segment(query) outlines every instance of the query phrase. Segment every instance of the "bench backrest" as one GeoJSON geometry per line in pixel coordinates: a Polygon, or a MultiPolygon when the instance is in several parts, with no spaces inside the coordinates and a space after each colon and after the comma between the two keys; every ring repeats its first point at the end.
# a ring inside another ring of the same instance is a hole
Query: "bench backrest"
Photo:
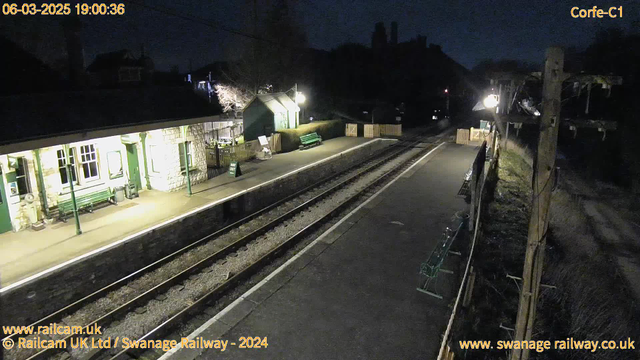
{"type": "MultiPolygon", "coordinates": [[[[101,190],[86,194],[76,196],[76,202],[78,207],[88,204],[95,203],[107,200],[113,196],[110,189],[106,188],[101,190]]],[[[59,201],[58,206],[61,209],[70,209],[73,207],[71,198],[59,201]]]]}
{"type": "Polygon", "coordinates": [[[444,231],[435,248],[427,260],[421,264],[420,274],[434,278],[436,276],[449,251],[450,247],[462,226],[461,222],[456,229],[452,229],[448,228],[444,231]]]}
{"type": "Polygon", "coordinates": [[[318,134],[315,132],[301,136],[300,137],[301,142],[305,142],[314,141],[320,138],[318,134]]]}

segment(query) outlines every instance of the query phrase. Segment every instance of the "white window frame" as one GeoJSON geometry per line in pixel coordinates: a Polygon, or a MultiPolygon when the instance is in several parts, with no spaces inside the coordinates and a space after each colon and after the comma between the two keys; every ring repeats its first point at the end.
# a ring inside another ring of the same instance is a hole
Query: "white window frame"
{"type": "Polygon", "coordinates": [[[67,172],[67,182],[65,183],[62,182],[62,175],[61,171],[64,167],[67,171],[67,157],[64,148],[57,150],[56,154],[58,162],[58,171],[60,176],[60,180],[63,187],[69,187],[70,185],[69,180],[73,181],[75,177],[75,184],[78,184],[78,179],[77,162],[75,157],[76,153],[75,147],[69,147],[70,156],[72,168],[72,177],[67,172]],[[62,165],[60,164],[61,160],[63,163],[62,165]],[[62,154],[62,158],[61,159],[60,154],[62,154]]]}
{"type": "Polygon", "coordinates": [[[83,179],[87,181],[92,181],[100,179],[100,169],[98,159],[98,153],[95,144],[80,145],[80,162],[82,170],[83,179]],[[95,163],[96,175],[91,175],[91,163],[95,163]],[[86,177],[85,164],[89,172],[90,176],[86,177]]]}
{"type": "Polygon", "coordinates": [[[26,157],[21,156],[16,158],[17,163],[16,164],[17,166],[15,170],[16,178],[16,184],[18,188],[18,194],[22,200],[27,194],[32,193],[32,189],[30,179],[29,167],[29,163],[26,157]],[[21,178],[24,178],[25,192],[20,192],[20,186],[19,186],[21,178]],[[21,175],[18,174],[21,167],[23,170],[23,174],[21,175]]]}

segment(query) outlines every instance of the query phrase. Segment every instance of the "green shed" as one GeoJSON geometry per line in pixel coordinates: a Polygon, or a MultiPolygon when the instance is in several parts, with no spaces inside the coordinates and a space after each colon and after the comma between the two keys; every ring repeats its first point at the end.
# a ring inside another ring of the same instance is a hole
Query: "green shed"
{"type": "Polygon", "coordinates": [[[289,96],[284,93],[273,93],[269,94],[261,94],[256,96],[244,107],[243,112],[244,140],[255,140],[262,135],[268,136],[280,130],[296,128],[299,123],[299,108],[289,96]]]}

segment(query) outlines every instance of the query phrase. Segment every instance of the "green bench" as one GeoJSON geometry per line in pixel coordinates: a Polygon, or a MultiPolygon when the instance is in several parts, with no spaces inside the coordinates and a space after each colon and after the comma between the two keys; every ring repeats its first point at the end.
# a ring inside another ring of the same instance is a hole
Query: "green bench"
{"type": "Polygon", "coordinates": [[[421,264],[419,273],[423,278],[425,280],[421,280],[421,285],[416,289],[419,291],[440,299],[444,298],[437,291],[437,277],[440,272],[447,273],[454,273],[450,270],[440,269],[443,263],[450,251],[450,247],[463,225],[462,220],[456,229],[446,228],[434,249],[427,260],[421,264]]]}
{"type": "Polygon", "coordinates": [[[311,146],[322,143],[322,139],[320,135],[319,135],[315,132],[301,136],[300,137],[301,144],[299,148],[302,150],[303,148],[311,146]]]}
{"type": "MultiPolygon", "coordinates": [[[[109,188],[107,188],[102,190],[82,195],[76,195],[76,203],[78,211],[81,210],[88,210],[88,212],[93,212],[93,205],[96,204],[107,201],[114,203],[114,195],[109,188]]],[[[71,198],[58,202],[59,219],[65,222],[67,215],[73,214],[73,203],[71,198]]]]}

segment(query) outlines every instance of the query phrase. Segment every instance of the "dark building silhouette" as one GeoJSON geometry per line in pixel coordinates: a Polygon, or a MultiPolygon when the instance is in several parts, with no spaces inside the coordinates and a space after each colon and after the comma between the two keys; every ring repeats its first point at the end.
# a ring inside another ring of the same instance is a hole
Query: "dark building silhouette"
{"type": "Polygon", "coordinates": [[[379,22],[374,25],[376,26],[372,35],[372,43],[371,47],[375,50],[380,50],[385,48],[387,44],[387,39],[386,30],[383,22],[379,22]]]}
{"type": "Polygon", "coordinates": [[[398,25],[395,21],[391,23],[390,43],[392,45],[397,45],[398,41],[398,25]]]}
{"type": "Polygon", "coordinates": [[[84,56],[84,50],[81,36],[81,32],[83,25],[78,16],[74,16],[63,21],[62,24],[65,37],[68,56],[68,62],[69,78],[70,84],[74,87],[83,87],[86,83],[86,78],[84,56]]]}

